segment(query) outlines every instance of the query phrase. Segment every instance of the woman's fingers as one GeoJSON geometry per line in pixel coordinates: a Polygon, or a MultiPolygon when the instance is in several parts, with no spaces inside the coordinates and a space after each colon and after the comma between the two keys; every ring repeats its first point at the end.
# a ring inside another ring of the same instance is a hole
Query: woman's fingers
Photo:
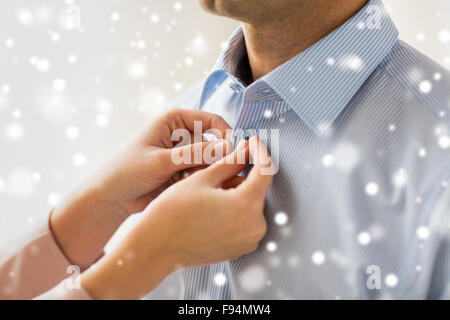
{"type": "Polygon", "coordinates": [[[227,130],[230,130],[231,128],[225,121],[223,118],[215,114],[210,113],[198,110],[173,109],[166,114],[166,121],[170,128],[172,132],[177,129],[186,129],[190,131],[195,133],[196,130],[199,130],[199,133],[204,133],[208,131],[213,134],[220,139],[227,139],[227,130]],[[197,128],[195,125],[195,122],[201,122],[201,128],[197,128]]]}
{"type": "Polygon", "coordinates": [[[197,173],[198,178],[199,177],[211,185],[215,187],[220,186],[225,182],[236,176],[240,172],[247,166],[249,157],[248,150],[248,143],[245,141],[241,141],[233,152],[228,155],[210,166],[208,168],[197,173]]]}
{"type": "Polygon", "coordinates": [[[211,164],[219,160],[228,155],[231,151],[231,144],[226,140],[213,141],[201,142],[170,149],[167,149],[164,156],[167,165],[173,166],[174,170],[178,171],[211,164]]]}
{"type": "Polygon", "coordinates": [[[275,170],[274,166],[268,151],[264,144],[256,136],[251,138],[249,142],[243,140],[238,145],[236,149],[225,157],[198,173],[198,176],[206,181],[215,187],[220,186],[226,189],[237,188],[243,192],[247,192],[254,193],[258,196],[265,197],[272,183],[273,177],[275,170]],[[246,178],[236,176],[248,165],[250,155],[253,160],[253,167],[246,178]]]}
{"type": "Polygon", "coordinates": [[[250,155],[253,160],[253,167],[250,172],[245,181],[240,184],[239,189],[249,192],[254,193],[256,192],[258,195],[265,196],[269,189],[272,183],[273,177],[275,173],[274,167],[270,156],[268,151],[264,144],[260,141],[258,137],[254,136],[249,140],[249,147],[250,155]]]}
{"type": "Polygon", "coordinates": [[[238,187],[244,180],[245,182],[245,178],[240,176],[236,176],[232,178],[224,182],[223,181],[222,188],[227,190],[228,189],[232,189],[238,187]]]}
{"type": "Polygon", "coordinates": [[[275,169],[268,151],[264,144],[256,136],[247,141],[241,141],[233,152],[230,153],[231,145],[227,140],[199,143],[171,149],[170,160],[176,167],[177,171],[193,168],[201,167],[211,164],[210,166],[199,171],[197,175],[209,184],[215,187],[221,187],[225,189],[237,188],[243,192],[247,192],[252,193],[259,197],[264,197],[271,186],[275,169]],[[247,178],[236,177],[248,165],[250,155],[253,160],[253,166],[247,178]]]}

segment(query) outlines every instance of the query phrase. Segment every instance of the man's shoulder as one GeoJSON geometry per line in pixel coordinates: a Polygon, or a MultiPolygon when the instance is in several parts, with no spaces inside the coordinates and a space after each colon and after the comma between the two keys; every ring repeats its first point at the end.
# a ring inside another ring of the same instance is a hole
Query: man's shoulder
{"type": "Polygon", "coordinates": [[[391,78],[409,94],[412,94],[418,102],[431,110],[436,116],[450,124],[450,71],[416,49],[412,47],[403,41],[399,40],[384,60],[380,66],[391,78]]]}
{"type": "Polygon", "coordinates": [[[174,107],[186,109],[197,109],[199,108],[202,91],[206,79],[204,79],[198,81],[191,85],[180,94],[173,99],[170,103],[171,106],[174,107]]]}

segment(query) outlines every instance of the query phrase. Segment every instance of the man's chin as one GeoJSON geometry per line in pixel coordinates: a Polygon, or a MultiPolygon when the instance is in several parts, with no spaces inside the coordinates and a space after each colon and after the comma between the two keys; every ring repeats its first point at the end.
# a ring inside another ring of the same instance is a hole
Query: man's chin
{"type": "Polygon", "coordinates": [[[199,0],[201,7],[206,11],[214,14],[218,14],[217,7],[217,1],[215,0],[199,0]]]}
{"type": "Polygon", "coordinates": [[[200,3],[203,9],[208,12],[216,15],[228,17],[237,19],[241,17],[244,10],[242,1],[238,0],[199,0],[200,3]]]}

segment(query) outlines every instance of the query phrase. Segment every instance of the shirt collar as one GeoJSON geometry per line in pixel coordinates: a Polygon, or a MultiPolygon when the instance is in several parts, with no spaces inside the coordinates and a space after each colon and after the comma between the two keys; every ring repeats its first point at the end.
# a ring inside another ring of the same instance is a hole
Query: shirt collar
{"type": "MultiPolygon", "coordinates": [[[[264,82],[278,94],[314,132],[320,133],[328,129],[368,78],[393,47],[398,38],[398,31],[381,0],[371,0],[367,5],[344,24],[312,46],[255,82],[248,89],[260,82],[264,82]]],[[[214,71],[223,70],[236,76],[239,62],[245,53],[245,43],[242,29],[238,28],[231,37],[215,66],[214,71]]]]}

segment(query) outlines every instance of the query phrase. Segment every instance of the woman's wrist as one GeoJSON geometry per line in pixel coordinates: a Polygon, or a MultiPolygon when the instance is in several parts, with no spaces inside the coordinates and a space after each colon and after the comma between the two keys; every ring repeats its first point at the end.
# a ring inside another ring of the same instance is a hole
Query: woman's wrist
{"type": "Polygon", "coordinates": [[[81,282],[84,289],[92,298],[97,300],[136,299],[141,299],[157,286],[171,273],[176,270],[176,257],[171,253],[163,250],[164,248],[155,244],[154,246],[146,248],[145,253],[134,253],[128,250],[126,245],[121,248],[109,253],[94,265],[82,274],[81,282]]]}
{"type": "Polygon", "coordinates": [[[94,188],[81,188],[66,199],[62,205],[56,208],[50,218],[50,225],[56,240],[70,261],[70,262],[79,266],[83,269],[87,268],[102,254],[104,246],[116,230],[128,216],[128,212],[121,206],[110,202],[104,201],[101,195],[101,190],[94,188]]]}

